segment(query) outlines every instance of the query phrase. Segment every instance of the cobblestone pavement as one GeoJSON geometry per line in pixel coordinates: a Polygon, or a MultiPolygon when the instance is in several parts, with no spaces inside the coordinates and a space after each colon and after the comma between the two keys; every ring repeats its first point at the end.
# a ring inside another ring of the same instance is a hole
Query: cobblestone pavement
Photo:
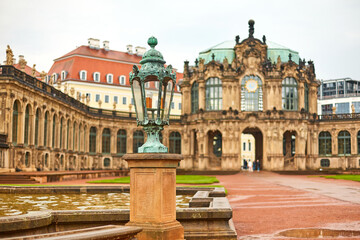
{"type": "MultiPolygon", "coordinates": [[[[326,179],[317,177],[299,176],[288,176],[267,172],[243,172],[235,175],[225,176],[217,176],[221,184],[227,188],[228,192],[228,198],[233,209],[233,216],[234,224],[240,239],[288,239],[283,237],[278,237],[277,233],[290,229],[315,228],[326,228],[342,230],[356,230],[360,231],[360,183],[351,181],[326,179]]],[[[360,239],[360,236],[351,238],[340,238],[343,239],[360,239]]],[[[328,239],[338,239],[334,237],[328,239]]]]}

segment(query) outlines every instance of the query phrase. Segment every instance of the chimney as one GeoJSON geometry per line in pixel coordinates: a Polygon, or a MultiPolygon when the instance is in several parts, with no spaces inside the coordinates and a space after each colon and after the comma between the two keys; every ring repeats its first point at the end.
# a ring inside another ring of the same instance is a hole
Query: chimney
{"type": "Polygon", "coordinates": [[[108,51],[109,49],[109,41],[105,40],[104,42],[103,40],[103,46],[104,50],[108,51]]]}
{"type": "Polygon", "coordinates": [[[95,49],[100,49],[100,41],[99,39],[89,38],[88,40],[88,44],[90,48],[95,49]]]}
{"type": "Polygon", "coordinates": [[[143,56],[144,52],[145,54],[146,48],[144,47],[137,46],[136,48],[135,46],[135,53],[139,56],[143,56]]]}
{"type": "Polygon", "coordinates": [[[134,46],[130,45],[128,45],[126,47],[127,49],[127,53],[132,54],[133,54],[133,50],[132,47],[134,46]]]}
{"type": "Polygon", "coordinates": [[[19,63],[24,60],[24,56],[23,55],[19,55],[19,63]]]}

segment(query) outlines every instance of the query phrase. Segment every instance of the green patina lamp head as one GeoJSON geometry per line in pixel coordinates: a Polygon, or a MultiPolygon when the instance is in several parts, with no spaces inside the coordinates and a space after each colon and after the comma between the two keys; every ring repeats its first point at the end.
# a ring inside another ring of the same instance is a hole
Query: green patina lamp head
{"type": "Polygon", "coordinates": [[[133,70],[130,74],[130,83],[132,90],[133,96],[137,119],[137,125],[143,126],[144,130],[147,134],[147,140],[145,144],[137,149],[139,153],[164,153],[168,152],[168,148],[159,142],[159,134],[164,125],[169,125],[169,119],[174,89],[176,82],[176,74],[173,70],[171,65],[164,67],[165,62],[161,53],[154,48],[158,44],[156,37],[150,37],[148,40],[148,44],[151,48],[145,52],[141,61],[140,60],[141,68],[139,69],[137,65],[133,65],[133,70]]]}

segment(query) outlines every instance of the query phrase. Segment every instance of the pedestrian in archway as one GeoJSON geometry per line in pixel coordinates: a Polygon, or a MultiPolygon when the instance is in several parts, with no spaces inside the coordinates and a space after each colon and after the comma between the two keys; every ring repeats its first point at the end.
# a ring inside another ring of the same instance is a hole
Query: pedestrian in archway
{"type": "Polygon", "coordinates": [[[249,172],[253,172],[253,163],[250,159],[248,165],[249,168],[249,172]]]}
{"type": "Polygon", "coordinates": [[[256,162],[257,171],[259,172],[260,170],[260,162],[258,158],[256,162]]]}

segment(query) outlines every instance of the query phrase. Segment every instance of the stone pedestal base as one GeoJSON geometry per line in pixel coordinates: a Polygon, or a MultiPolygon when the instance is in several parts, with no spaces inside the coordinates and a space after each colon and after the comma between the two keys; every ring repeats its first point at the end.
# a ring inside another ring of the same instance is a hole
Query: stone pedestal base
{"type": "Polygon", "coordinates": [[[140,240],[184,240],[184,230],[182,225],[177,221],[172,221],[174,222],[166,223],[142,223],[130,222],[125,225],[128,226],[133,226],[142,228],[143,230],[135,236],[140,240]]]}
{"type": "Polygon", "coordinates": [[[130,221],[127,226],[135,226],[140,227],[144,230],[137,235],[138,240],[180,240],[184,239],[184,231],[182,226],[176,219],[176,168],[180,160],[182,160],[182,156],[178,154],[158,153],[140,153],[136,154],[127,154],[122,157],[127,161],[130,169],[130,221]]]}

